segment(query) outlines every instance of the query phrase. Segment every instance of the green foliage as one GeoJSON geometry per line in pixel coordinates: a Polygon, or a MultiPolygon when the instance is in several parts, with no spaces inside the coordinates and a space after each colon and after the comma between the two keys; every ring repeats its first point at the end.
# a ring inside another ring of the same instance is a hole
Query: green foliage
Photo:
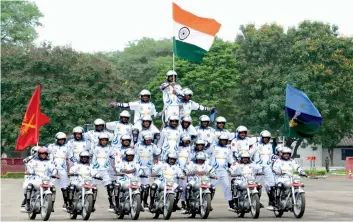
{"type": "Polygon", "coordinates": [[[122,85],[113,70],[111,63],[104,61],[93,55],[78,53],[69,48],[59,47],[44,46],[37,48],[31,48],[27,50],[20,48],[15,48],[7,49],[2,51],[2,63],[1,70],[2,74],[1,91],[1,108],[2,122],[1,126],[2,138],[7,140],[5,149],[13,148],[15,144],[23,117],[29,100],[37,85],[41,83],[41,106],[42,112],[49,116],[52,121],[51,123],[41,128],[40,143],[43,144],[52,142],[55,134],[59,131],[70,133],[73,127],[87,123],[91,123],[97,118],[102,118],[105,120],[115,120],[117,114],[115,110],[108,108],[107,104],[116,97],[120,98],[127,97],[118,90],[122,85]]]}
{"type": "Polygon", "coordinates": [[[43,15],[39,10],[36,4],[32,2],[22,1],[1,1],[1,44],[4,45],[10,44],[11,45],[21,45],[31,43],[37,36],[35,29],[37,26],[41,25],[39,20],[43,15]]]}
{"type": "Polygon", "coordinates": [[[2,174],[1,177],[1,179],[23,179],[24,177],[24,172],[7,172],[6,174],[2,174]]]}

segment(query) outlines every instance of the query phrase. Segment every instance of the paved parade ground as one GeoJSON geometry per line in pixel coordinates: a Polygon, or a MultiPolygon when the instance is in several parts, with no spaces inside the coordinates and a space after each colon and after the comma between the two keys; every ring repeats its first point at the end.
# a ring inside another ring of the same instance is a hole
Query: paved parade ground
{"type": "MultiPolygon", "coordinates": [[[[305,179],[301,180],[305,183],[306,197],[306,211],[301,221],[353,221],[353,180],[347,178],[343,176],[336,176],[325,179],[305,179]]],[[[25,220],[29,220],[27,214],[20,212],[20,205],[23,198],[22,184],[22,180],[16,179],[1,179],[1,221],[25,220]]],[[[214,209],[211,213],[208,220],[227,220],[248,221],[252,219],[250,214],[246,214],[244,218],[237,218],[236,214],[227,210],[228,204],[223,198],[223,194],[221,187],[217,187],[216,195],[213,201],[213,205],[214,209]]],[[[116,215],[108,212],[108,203],[106,190],[100,186],[96,208],[98,209],[91,216],[90,220],[94,221],[101,220],[108,221],[117,220],[116,215]]],[[[69,214],[63,212],[60,207],[63,205],[61,190],[57,187],[58,192],[55,207],[55,211],[48,220],[55,221],[69,220],[69,214]]],[[[275,218],[274,213],[261,208],[260,218],[257,220],[265,220],[270,221],[297,220],[292,213],[285,213],[282,218],[275,218]]],[[[180,214],[180,210],[172,214],[171,220],[179,220],[187,219],[187,216],[180,214]]],[[[139,220],[152,220],[152,215],[148,212],[142,212],[140,216],[139,220]]],[[[263,202],[267,207],[267,195],[263,195],[263,202]]],[[[41,220],[40,215],[37,215],[37,221],[41,220]]],[[[124,220],[128,220],[130,218],[128,214],[124,220]]],[[[77,220],[81,220],[80,215],[77,220]]],[[[163,220],[161,215],[159,220],[163,220]]],[[[201,219],[197,216],[196,220],[201,219]]]]}

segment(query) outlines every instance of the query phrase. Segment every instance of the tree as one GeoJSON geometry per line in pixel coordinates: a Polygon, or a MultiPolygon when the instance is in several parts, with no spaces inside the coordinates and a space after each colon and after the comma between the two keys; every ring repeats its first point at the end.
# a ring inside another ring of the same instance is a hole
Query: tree
{"type": "Polygon", "coordinates": [[[23,45],[32,42],[37,36],[35,28],[41,25],[39,20],[43,15],[39,10],[36,4],[32,2],[22,1],[1,1],[1,45],[23,45]]]}
{"type": "Polygon", "coordinates": [[[2,138],[6,138],[5,150],[11,150],[14,148],[16,139],[18,135],[20,126],[29,100],[37,84],[41,84],[42,93],[41,98],[41,104],[42,112],[49,116],[52,121],[51,123],[41,128],[40,143],[44,144],[53,142],[55,134],[60,131],[70,134],[73,128],[78,125],[82,126],[86,123],[93,123],[94,119],[101,118],[107,121],[115,120],[118,110],[109,108],[108,105],[112,99],[121,98],[125,98],[130,99],[129,95],[118,89],[121,88],[123,83],[117,78],[111,63],[102,60],[93,55],[75,52],[71,48],[59,47],[53,48],[49,45],[37,48],[31,47],[28,49],[11,47],[2,51],[2,62],[1,71],[2,75],[1,88],[1,108],[2,122],[1,126],[2,138]]]}
{"type": "MultiPolygon", "coordinates": [[[[353,49],[352,38],[338,37],[338,27],[318,22],[303,21],[297,28],[290,28],[285,34],[282,28],[276,25],[264,25],[258,30],[252,25],[241,27],[242,35],[237,38],[238,47],[237,56],[239,64],[239,70],[242,75],[240,83],[241,92],[237,101],[244,112],[249,112],[252,107],[257,108],[255,112],[242,115],[245,124],[258,131],[266,128],[272,131],[283,130],[283,115],[285,95],[284,91],[286,82],[306,92],[323,116],[324,121],[320,132],[309,142],[320,143],[327,147],[332,148],[345,136],[352,133],[353,119],[353,84],[353,49]],[[240,103],[246,95],[250,103],[240,103]]],[[[293,153],[293,157],[300,157],[297,153],[297,149],[302,141],[295,138],[287,138],[286,143],[289,147],[297,140],[293,153]]]]}

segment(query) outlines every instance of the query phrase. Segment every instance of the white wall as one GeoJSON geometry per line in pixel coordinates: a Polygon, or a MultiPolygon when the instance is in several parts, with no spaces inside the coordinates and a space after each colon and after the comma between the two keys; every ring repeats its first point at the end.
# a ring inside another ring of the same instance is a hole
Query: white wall
{"type": "MultiPolygon", "coordinates": [[[[300,158],[295,158],[295,159],[302,167],[306,168],[310,168],[310,160],[306,160],[306,157],[311,156],[316,156],[316,159],[315,164],[316,168],[320,168],[324,166],[323,163],[323,150],[321,145],[307,145],[304,149],[303,146],[299,147],[297,152],[300,156],[300,158]],[[311,148],[314,146],[318,148],[315,151],[311,148]]],[[[295,147],[295,141],[292,145],[292,147],[295,147]]]]}
{"type": "MultiPolygon", "coordinates": [[[[333,166],[336,167],[345,167],[346,161],[344,160],[342,160],[342,149],[353,149],[353,148],[334,148],[333,151],[333,166]]],[[[324,157],[325,159],[327,155],[330,158],[328,151],[328,148],[324,148],[323,151],[323,159],[324,157]]],[[[324,159],[323,160],[324,163],[324,159]]]]}

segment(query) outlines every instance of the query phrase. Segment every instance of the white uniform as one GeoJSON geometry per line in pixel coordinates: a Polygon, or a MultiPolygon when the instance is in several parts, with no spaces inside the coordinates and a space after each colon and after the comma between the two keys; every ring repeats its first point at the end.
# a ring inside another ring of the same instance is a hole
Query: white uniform
{"type": "Polygon", "coordinates": [[[110,155],[109,162],[109,174],[112,181],[118,181],[120,177],[116,175],[116,162],[121,160],[123,157],[124,153],[127,149],[132,148],[133,150],[133,146],[127,146],[129,147],[123,146],[120,143],[119,145],[111,147],[109,157],[110,155]]]}
{"type": "MultiPolygon", "coordinates": [[[[30,156],[23,160],[24,162],[26,171],[27,171],[32,167],[29,165],[33,164],[36,158],[36,157],[37,156],[34,155],[30,156]]],[[[25,195],[26,193],[27,186],[30,180],[29,180],[31,176],[32,175],[25,175],[24,178],[23,186],[24,192],[25,195]]]]}
{"type": "Polygon", "coordinates": [[[174,179],[173,190],[175,193],[176,191],[177,186],[178,188],[177,177],[178,177],[184,176],[178,164],[170,165],[168,163],[164,163],[162,164],[154,165],[152,169],[152,173],[153,171],[156,175],[160,175],[160,177],[156,178],[154,182],[158,187],[160,189],[162,189],[161,183],[164,183],[164,181],[166,178],[170,178],[174,179]]]}
{"type": "Polygon", "coordinates": [[[91,146],[90,142],[84,138],[80,140],[72,139],[67,143],[67,144],[69,148],[69,158],[71,162],[72,163],[79,162],[80,158],[79,154],[83,151],[87,151],[90,152],[91,146]]]}
{"type": "Polygon", "coordinates": [[[144,142],[140,142],[135,146],[135,150],[136,154],[137,162],[139,165],[140,169],[138,173],[138,177],[139,176],[143,175],[148,177],[146,178],[141,178],[140,180],[142,185],[149,184],[150,179],[150,175],[153,165],[153,155],[160,155],[161,151],[162,150],[155,145],[156,144],[151,143],[150,145],[146,145],[144,142]]]}
{"type": "Polygon", "coordinates": [[[215,144],[216,139],[215,134],[215,132],[213,128],[211,127],[204,128],[200,126],[198,126],[197,125],[196,130],[197,133],[198,139],[204,140],[206,143],[205,149],[206,153],[211,154],[212,150],[210,149],[212,144],[215,144]]]}
{"type": "Polygon", "coordinates": [[[250,145],[254,144],[253,140],[256,140],[256,138],[252,138],[246,137],[244,139],[236,138],[231,141],[231,149],[234,157],[238,160],[240,160],[240,155],[243,153],[250,153],[251,159],[255,149],[250,145]]]}
{"type": "Polygon", "coordinates": [[[276,173],[275,179],[276,183],[283,182],[286,180],[288,180],[289,176],[293,176],[294,171],[297,171],[298,173],[303,174],[305,173],[303,169],[297,164],[295,160],[291,159],[287,160],[285,160],[281,158],[276,160],[273,166],[273,171],[276,173]],[[280,176],[276,174],[278,174],[285,174],[280,176]]]}
{"type": "Polygon", "coordinates": [[[104,186],[108,186],[107,185],[112,183],[109,173],[109,169],[111,154],[111,146],[107,145],[103,147],[99,145],[98,145],[94,147],[93,154],[92,163],[94,171],[95,169],[100,177],[102,177],[104,186]]]}
{"type": "Polygon", "coordinates": [[[122,188],[125,190],[127,187],[129,180],[127,179],[133,176],[137,176],[137,172],[139,171],[139,165],[135,160],[135,159],[132,161],[127,161],[123,158],[121,159],[116,161],[116,171],[121,173],[125,170],[135,170],[134,173],[128,174],[124,174],[124,175],[119,177],[118,182],[119,183],[120,183],[122,188]]]}
{"type": "Polygon", "coordinates": [[[255,145],[254,150],[253,160],[254,160],[256,164],[260,164],[263,168],[263,171],[264,175],[260,177],[260,182],[264,185],[265,185],[267,192],[269,192],[269,188],[276,185],[275,184],[273,173],[271,168],[273,156],[272,144],[269,143],[265,144],[261,141],[260,141],[255,145]]]}
{"type": "Polygon", "coordinates": [[[120,138],[124,135],[129,135],[132,139],[132,129],[133,125],[129,123],[123,123],[120,121],[114,121],[112,122],[108,122],[106,123],[106,127],[109,131],[110,130],[114,131],[114,138],[112,142],[112,146],[115,146],[121,143],[120,138]]]}
{"type": "Polygon", "coordinates": [[[230,169],[231,174],[238,174],[242,175],[239,177],[235,177],[234,179],[237,183],[241,183],[241,182],[246,180],[246,178],[251,177],[255,178],[255,175],[259,172],[261,172],[262,167],[259,165],[254,163],[250,163],[250,162],[246,164],[244,163],[233,163],[230,169]]]}
{"type": "MultiPolygon", "coordinates": [[[[178,162],[179,166],[182,171],[185,170],[186,166],[186,165],[191,159],[191,147],[190,145],[186,147],[185,147],[181,145],[181,147],[180,145],[177,152],[178,156],[178,162]]],[[[181,200],[185,201],[185,194],[187,181],[185,180],[179,179],[178,184],[183,188],[183,192],[181,198],[181,200]]]]}
{"type": "Polygon", "coordinates": [[[167,153],[172,151],[177,152],[181,137],[181,132],[178,128],[174,129],[169,126],[165,128],[162,131],[160,140],[158,142],[158,146],[162,151],[162,160],[166,160],[166,157],[167,153]]]}
{"type": "Polygon", "coordinates": [[[208,111],[210,111],[210,108],[199,104],[191,100],[187,101],[183,100],[179,100],[180,112],[180,116],[181,118],[185,116],[191,116],[191,112],[195,110],[208,111]]]}
{"type": "Polygon", "coordinates": [[[178,128],[182,133],[184,136],[185,134],[190,136],[191,139],[193,139],[197,137],[197,133],[195,128],[194,126],[190,124],[188,128],[184,129],[180,124],[178,127],[178,128]]]}
{"type": "Polygon", "coordinates": [[[211,159],[211,163],[213,167],[214,167],[216,171],[217,179],[213,180],[212,181],[212,185],[215,187],[219,180],[221,181],[224,194],[224,198],[229,201],[231,201],[232,197],[230,187],[229,177],[228,172],[228,164],[233,164],[234,160],[232,154],[232,152],[229,146],[224,146],[216,145],[214,147],[211,159]]]}
{"type": "Polygon", "coordinates": [[[163,98],[164,110],[168,104],[176,104],[178,103],[178,99],[177,94],[181,95],[182,93],[182,87],[178,84],[176,82],[174,87],[168,84],[171,84],[168,82],[166,82],[161,84],[160,89],[162,91],[163,95],[163,98]],[[174,89],[176,92],[176,93],[175,95],[173,92],[174,89]]]}
{"type": "Polygon", "coordinates": [[[93,150],[96,145],[98,145],[99,141],[98,137],[100,137],[98,136],[104,133],[109,135],[109,141],[112,141],[114,137],[115,136],[111,133],[105,130],[99,131],[93,130],[91,130],[83,134],[86,139],[90,141],[91,147],[91,153],[93,153],[93,150]]]}
{"type": "Polygon", "coordinates": [[[136,102],[123,103],[119,103],[118,102],[117,107],[124,108],[128,108],[132,111],[134,111],[134,124],[140,123],[140,121],[143,116],[148,116],[155,117],[159,114],[156,111],[155,106],[152,102],[134,101],[136,102]]]}
{"type": "Polygon", "coordinates": [[[82,178],[95,176],[95,171],[92,166],[89,163],[85,164],[76,162],[73,165],[70,169],[70,174],[77,174],[81,176],[82,177],[76,177],[78,176],[72,177],[70,177],[70,180],[71,184],[77,185],[81,185],[83,183],[82,178]]]}
{"type": "Polygon", "coordinates": [[[50,144],[48,147],[48,151],[50,155],[50,158],[55,167],[58,171],[59,179],[59,184],[60,188],[64,188],[64,189],[68,187],[67,168],[67,161],[69,158],[69,153],[70,149],[67,144],[60,146],[59,145],[55,143],[56,144],[50,144]]]}
{"type": "Polygon", "coordinates": [[[152,122],[149,128],[147,129],[142,127],[141,122],[138,123],[140,124],[135,124],[133,127],[133,129],[138,129],[139,133],[138,138],[138,142],[142,142],[143,140],[142,135],[147,134],[145,133],[149,133],[153,136],[151,137],[154,137],[154,135],[160,133],[160,129],[159,131],[158,129],[152,122]]]}
{"type": "MultiPolygon", "coordinates": [[[[39,190],[39,186],[42,182],[42,178],[45,177],[50,177],[52,174],[53,169],[54,171],[54,167],[51,161],[49,160],[40,160],[37,156],[36,159],[35,157],[31,163],[32,164],[27,165],[27,170],[31,175],[30,174],[28,178],[28,182],[27,186],[29,183],[33,184],[34,188],[37,190],[39,190]]],[[[51,184],[54,184],[53,181],[51,181],[51,184]]]]}

